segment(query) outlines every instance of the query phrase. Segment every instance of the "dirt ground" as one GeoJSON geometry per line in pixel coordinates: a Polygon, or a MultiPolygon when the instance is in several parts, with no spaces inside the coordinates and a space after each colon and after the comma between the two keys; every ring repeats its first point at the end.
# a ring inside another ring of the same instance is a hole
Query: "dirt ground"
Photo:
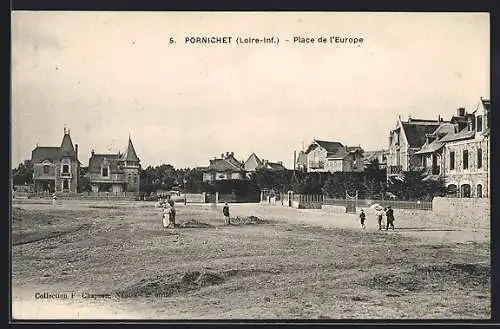
{"type": "Polygon", "coordinates": [[[396,218],[396,230],[379,232],[373,216],[368,216],[366,229],[362,230],[355,215],[329,214],[319,210],[300,210],[267,205],[251,204],[231,205],[232,226],[225,226],[221,208],[210,205],[177,205],[179,229],[163,229],[161,222],[161,213],[152,203],[140,202],[59,201],[54,205],[49,201],[14,201],[12,213],[12,314],[15,319],[329,319],[488,319],[490,315],[490,242],[488,230],[454,227],[428,221],[422,218],[396,218]]]}

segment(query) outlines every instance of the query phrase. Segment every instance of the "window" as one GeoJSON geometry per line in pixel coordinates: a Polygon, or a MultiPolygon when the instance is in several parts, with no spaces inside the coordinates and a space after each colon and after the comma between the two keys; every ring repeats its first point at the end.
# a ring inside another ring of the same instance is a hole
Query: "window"
{"type": "Polygon", "coordinates": [[[67,179],[66,179],[64,180],[63,181],[63,190],[68,190],[69,188],[69,183],[67,179]]]}
{"type": "Polygon", "coordinates": [[[486,115],[486,128],[489,128],[490,126],[490,115],[489,111],[486,115]]]}
{"type": "Polygon", "coordinates": [[[468,150],[464,150],[463,153],[463,169],[468,169],[468,150]]]}
{"type": "Polygon", "coordinates": [[[482,185],[480,184],[478,184],[476,190],[476,195],[478,198],[482,198],[482,185]]]}
{"type": "Polygon", "coordinates": [[[108,177],[109,174],[108,169],[107,167],[103,167],[102,170],[102,176],[104,177],[108,177]]]}
{"type": "Polygon", "coordinates": [[[477,132],[481,132],[482,130],[482,116],[477,116],[477,120],[476,127],[477,132]]]}
{"type": "Polygon", "coordinates": [[[453,152],[450,152],[450,170],[454,170],[455,168],[455,152],[451,151],[453,152]]]}
{"type": "Polygon", "coordinates": [[[65,173],[69,173],[69,166],[67,165],[63,165],[62,172],[65,173]]]}
{"type": "Polygon", "coordinates": [[[43,174],[49,174],[50,167],[48,166],[50,165],[44,165],[43,168],[43,174]]]}
{"type": "Polygon", "coordinates": [[[477,151],[477,168],[480,169],[482,168],[482,150],[480,147],[477,151]]]}
{"type": "Polygon", "coordinates": [[[135,185],[137,182],[137,177],[138,176],[134,175],[134,181],[133,179],[135,185]]]}
{"type": "Polygon", "coordinates": [[[461,187],[461,197],[466,198],[470,198],[471,196],[471,188],[469,184],[463,184],[461,187]]]}

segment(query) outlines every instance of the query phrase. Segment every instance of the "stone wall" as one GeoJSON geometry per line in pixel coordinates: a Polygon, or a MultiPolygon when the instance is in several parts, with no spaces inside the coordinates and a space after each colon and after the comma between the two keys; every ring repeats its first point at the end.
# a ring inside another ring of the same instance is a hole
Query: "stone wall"
{"type": "Polygon", "coordinates": [[[445,198],[437,197],[433,199],[433,214],[436,220],[440,220],[450,224],[468,227],[489,228],[491,219],[490,208],[491,210],[491,200],[488,198],[445,198]]]}
{"type": "Polygon", "coordinates": [[[322,205],[321,208],[327,212],[332,213],[346,213],[346,208],[345,206],[327,205],[322,205]]]}

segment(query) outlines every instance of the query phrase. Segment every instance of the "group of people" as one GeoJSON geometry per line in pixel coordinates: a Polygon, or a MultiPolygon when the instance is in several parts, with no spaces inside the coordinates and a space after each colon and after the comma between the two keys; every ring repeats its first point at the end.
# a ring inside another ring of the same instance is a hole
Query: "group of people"
{"type": "MultiPolygon", "coordinates": [[[[383,228],[382,222],[384,214],[386,217],[386,228],[385,226],[386,231],[390,229],[391,227],[393,231],[394,229],[394,212],[391,206],[388,206],[382,210],[377,210],[376,213],[379,229],[380,230],[384,229],[383,228]]],[[[359,214],[362,229],[365,229],[366,227],[365,223],[366,219],[366,215],[363,209],[361,209],[360,216],[359,214]]]]}
{"type": "MultiPolygon", "coordinates": [[[[163,227],[166,228],[172,227],[174,228],[178,226],[175,221],[176,213],[175,204],[173,200],[169,198],[159,198],[159,206],[163,209],[162,214],[162,219],[163,227]]],[[[228,203],[226,202],[224,205],[223,210],[224,220],[226,225],[230,225],[230,216],[228,203]]]]}
{"type": "Polygon", "coordinates": [[[172,199],[160,198],[159,203],[160,207],[162,207],[163,211],[162,221],[163,223],[163,227],[166,228],[170,227],[172,224],[172,227],[176,227],[175,219],[176,213],[175,204],[173,200],[172,199]]]}

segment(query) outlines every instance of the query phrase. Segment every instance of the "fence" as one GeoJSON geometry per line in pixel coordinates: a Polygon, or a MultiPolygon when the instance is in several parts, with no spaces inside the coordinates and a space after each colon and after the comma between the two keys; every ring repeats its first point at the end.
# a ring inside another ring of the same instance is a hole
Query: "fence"
{"type": "Polygon", "coordinates": [[[344,206],[348,207],[350,205],[354,202],[357,208],[367,208],[375,204],[379,204],[383,207],[391,206],[392,208],[399,209],[424,210],[432,210],[432,202],[422,201],[408,201],[386,200],[377,200],[363,199],[353,200],[341,199],[325,198],[323,204],[326,205],[344,206]]]}

